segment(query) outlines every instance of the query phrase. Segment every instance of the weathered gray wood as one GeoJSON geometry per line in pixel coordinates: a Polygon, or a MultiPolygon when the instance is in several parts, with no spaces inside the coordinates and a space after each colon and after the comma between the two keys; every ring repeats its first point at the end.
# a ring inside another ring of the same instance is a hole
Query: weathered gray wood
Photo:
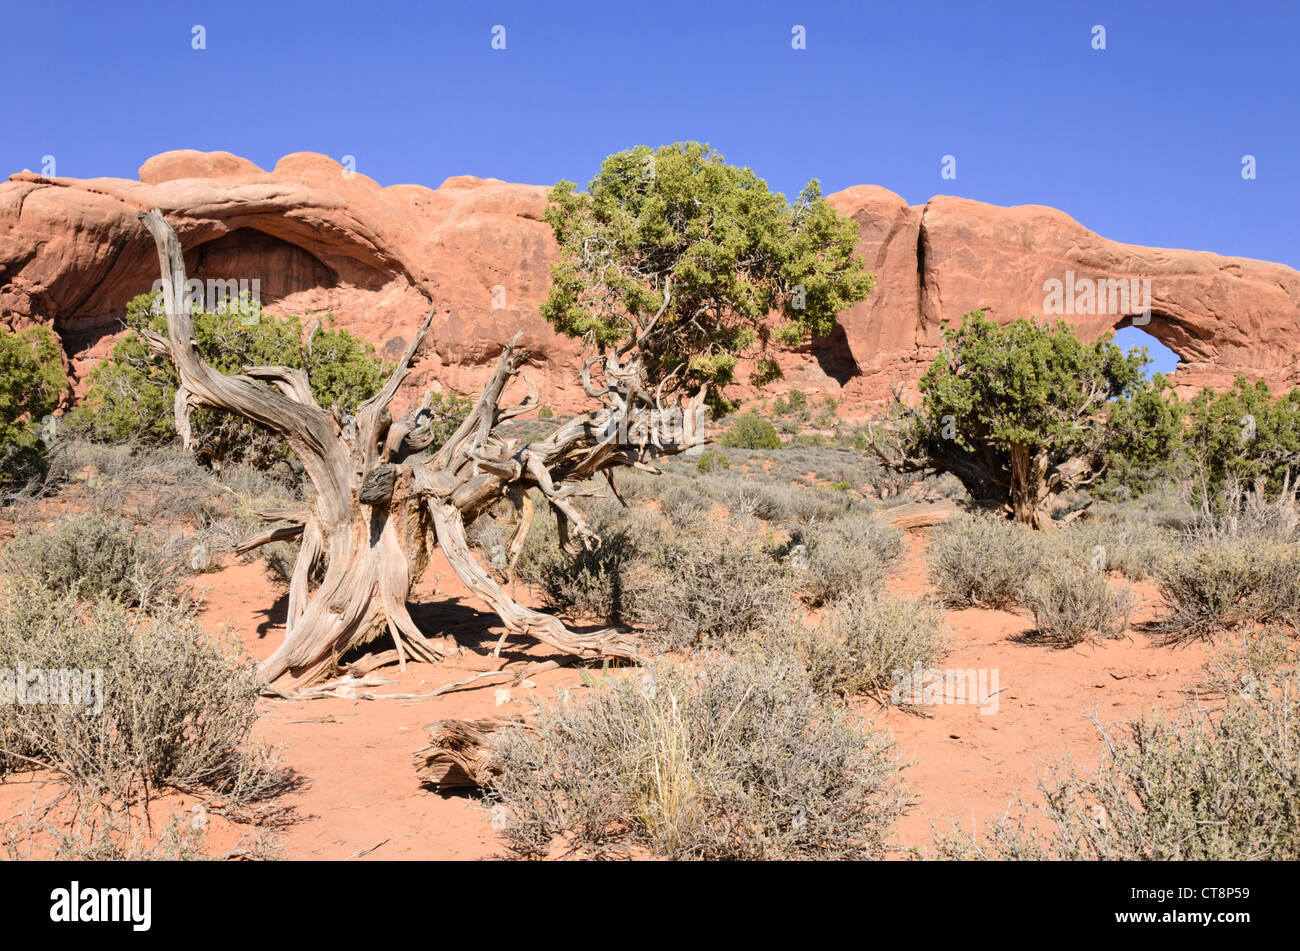
{"type": "Polygon", "coordinates": [[[527,360],[516,335],[503,349],[493,373],[465,420],[430,460],[409,464],[404,461],[432,446],[426,400],[405,419],[394,421],[388,408],[431,327],[431,309],[381,390],[349,417],[315,403],[306,373],[286,367],[253,367],[238,375],[224,375],[207,364],[198,352],[185,286],[186,276],[180,241],[158,210],[140,214],[158,247],[167,316],[167,336],[145,332],[150,346],[172,360],[180,379],[178,422],[188,443],[188,408],[203,406],[236,413],[279,434],[297,455],[312,486],[308,510],[266,513],[268,520],[289,521],[250,540],[241,549],[301,536],[302,542],[291,578],[285,640],[260,667],[268,681],[287,676],[300,683],[322,679],[336,671],[341,654],[388,631],[401,664],[412,658],[433,663],[456,649],[454,639],[424,636],[409,615],[405,602],[437,544],[458,576],[498,613],[509,630],[530,635],[577,657],[637,657],[634,643],[626,633],[610,629],[588,634],[574,633],[555,617],[519,606],[473,556],[465,537],[466,526],[504,500],[514,506],[520,526],[509,546],[512,566],[533,518],[527,491],[537,489],[556,513],[564,546],[601,544],[574,502],[585,493],[578,485],[621,466],[648,467],[652,459],[685,451],[707,441],[697,425],[705,394],[666,407],[650,392],[635,354],[609,352],[589,360],[583,372],[584,389],[602,408],[560,424],[548,437],[523,447],[497,435],[499,423],[538,407],[538,393],[531,383],[521,404],[502,407],[502,397],[527,360]],[[322,562],[325,576],[313,591],[309,580],[322,562]],[[595,365],[603,370],[604,386],[592,382],[595,365]]]}
{"type": "Polygon", "coordinates": [[[416,752],[413,758],[417,777],[421,783],[439,789],[452,789],[487,786],[500,771],[488,747],[490,735],[506,726],[531,729],[530,724],[521,717],[490,717],[471,720],[447,719],[429,724],[426,728],[431,744],[416,752]]]}

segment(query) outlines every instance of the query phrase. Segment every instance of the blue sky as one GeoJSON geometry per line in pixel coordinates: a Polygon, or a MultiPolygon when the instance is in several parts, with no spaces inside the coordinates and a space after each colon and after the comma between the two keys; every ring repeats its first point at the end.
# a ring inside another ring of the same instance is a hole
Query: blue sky
{"type": "Polygon", "coordinates": [[[281,155],[303,149],[356,158],[357,169],[384,184],[413,182],[435,186],[449,175],[471,174],[536,184],[568,178],[585,184],[605,155],[636,144],[706,141],[790,195],[814,176],[828,193],[860,182],[884,185],[916,204],[941,193],[1006,205],[1034,203],[1058,207],[1106,237],[1139,244],[1203,249],[1300,265],[1300,2],[1164,2],[636,3],[280,3],[221,2],[7,4],[3,21],[9,94],[0,116],[0,169],[37,169],[53,154],[58,175],[133,177],[146,157],[172,148],[227,149],[269,168],[281,155]],[[806,50],[791,49],[793,26],[806,28],[806,50]],[[505,26],[506,49],[492,50],[493,26],[505,26]],[[956,179],[940,178],[945,155],[956,158],[956,179]],[[1244,155],[1255,156],[1256,179],[1242,179],[1244,155]],[[206,30],[206,50],[192,49],[193,26],[206,30]],[[1093,27],[1105,27],[1106,50],[1093,50],[1093,27]]]}

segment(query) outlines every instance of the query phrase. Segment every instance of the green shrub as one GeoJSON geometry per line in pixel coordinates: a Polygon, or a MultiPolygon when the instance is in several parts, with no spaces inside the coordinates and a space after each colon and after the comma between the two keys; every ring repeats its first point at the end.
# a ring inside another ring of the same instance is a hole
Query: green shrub
{"type": "Polygon", "coordinates": [[[1263,380],[1252,385],[1245,377],[1238,377],[1230,390],[1217,392],[1208,388],[1202,390],[1189,405],[1188,451],[1200,477],[1198,486],[1202,499],[1217,500],[1224,489],[1233,482],[1249,484],[1262,477],[1267,493],[1277,493],[1290,472],[1292,479],[1300,472],[1300,386],[1287,394],[1274,396],[1263,380]]]}
{"type": "Polygon", "coordinates": [[[1074,645],[1088,640],[1118,637],[1126,631],[1135,600],[1132,590],[1126,586],[1118,590],[1112,587],[1104,574],[1087,568],[1069,566],[1058,570],[1043,570],[1031,578],[1024,589],[1023,601],[1034,618],[1038,636],[1064,646],[1074,645]]]}
{"type": "Polygon", "coordinates": [[[833,397],[825,397],[819,403],[819,407],[813,419],[813,425],[823,429],[830,429],[835,428],[838,422],[836,411],[841,401],[833,397]]]}
{"type": "Polygon", "coordinates": [[[550,419],[554,418],[555,414],[553,410],[548,405],[542,404],[538,410],[538,419],[550,419]]]}
{"type": "Polygon", "coordinates": [[[547,857],[561,844],[566,854],[589,858],[652,854],[674,860],[863,859],[883,857],[895,823],[909,803],[897,780],[900,768],[888,737],[864,730],[845,711],[815,696],[802,674],[790,665],[716,660],[691,675],[666,665],[639,675],[606,677],[588,694],[540,709],[534,732],[511,728],[496,734],[492,747],[502,770],[488,797],[501,810],[510,847],[521,856],[547,857]]]}
{"type": "Polygon", "coordinates": [[[112,599],[128,604],[139,604],[165,591],[167,586],[179,573],[178,559],[147,532],[136,533],[128,521],[95,513],[87,513],[64,519],[48,530],[35,531],[20,535],[7,546],[1,558],[5,572],[35,588],[46,587],[59,594],[71,592],[87,600],[112,599]]]}
{"type": "Polygon", "coordinates": [[[1293,666],[1249,691],[1229,691],[1220,711],[1190,706],[1177,718],[1155,716],[1114,728],[1098,727],[1104,739],[1101,764],[1095,772],[1084,772],[1068,761],[1040,783],[1041,805],[1021,803],[978,835],[956,830],[937,839],[939,857],[963,859],[1177,861],[1261,860],[1294,861],[1300,858],[1300,748],[1294,740],[1300,727],[1300,675],[1293,666]],[[1038,816],[1044,814],[1050,823],[1045,830],[1038,816]]]}
{"type": "MultiPolygon", "coordinates": [[[[225,314],[194,314],[198,351],[216,369],[227,374],[241,373],[246,366],[283,365],[308,372],[314,398],[326,408],[337,402],[344,413],[351,413],[378,390],[391,368],[375,355],[373,347],[342,329],[319,328],[306,340],[298,317],[280,317],[238,306],[225,314]]],[[[174,397],[179,382],[171,363],[148,348],[139,331],[146,329],[165,334],[165,317],[153,312],[154,294],[142,294],[128,303],[125,324],[133,331],[116,344],[110,356],[92,371],[85,398],[70,416],[71,424],[90,438],[112,442],[131,440],[158,443],[174,439],[174,397]]],[[[264,469],[285,457],[287,450],[280,439],[246,419],[222,412],[200,409],[191,414],[194,453],[202,460],[217,465],[242,462],[264,469]]],[[[467,408],[439,394],[439,407],[448,399],[457,411],[467,408]]]]}
{"type": "Polygon", "coordinates": [[[925,668],[942,653],[948,641],[941,608],[925,600],[886,599],[866,590],[855,590],[831,604],[816,629],[797,624],[791,630],[789,646],[807,669],[811,683],[821,693],[843,696],[865,693],[885,704],[901,675],[911,672],[916,664],[925,668]]]}
{"type": "Polygon", "coordinates": [[[51,433],[49,420],[68,387],[61,359],[61,347],[48,327],[38,326],[16,331],[0,324],[0,482],[33,473],[40,468],[43,452],[51,433]]]}
{"type": "Polygon", "coordinates": [[[782,445],[781,439],[772,423],[751,412],[739,416],[724,433],[720,443],[725,448],[760,449],[780,449],[782,445]]]}
{"type": "Polygon", "coordinates": [[[768,625],[789,603],[793,586],[787,572],[757,536],[724,526],[706,525],[668,537],[651,555],[645,576],[639,580],[633,598],[633,620],[646,629],[648,639],[670,650],[710,646],[734,647],[768,625]]]}
{"type": "Polygon", "coordinates": [[[811,415],[806,394],[795,388],[785,395],[778,396],[773,405],[773,411],[777,416],[794,415],[806,420],[811,415]]]}
{"type": "Polygon", "coordinates": [[[995,608],[1007,608],[1021,601],[1025,581],[1042,563],[1038,537],[1015,523],[992,516],[960,516],[948,520],[936,528],[930,542],[928,553],[930,579],[945,603],[954,606],[980,605],[995,608]]]}
{"type": "Polygon", "coordinates": [[[803,545],[806,564],[800,575],[800,585],[813,605],[820,605],[856,590],[878,591],[884,584],[887,573],[901,554],[903,548],[902,531],[878,518],[870,515],[848,514],[834,520],[795,530],[792,536],[792,545],[803,545]]]}
{"type": "Polygon", "coordinates": [[[721,451],[708,451],[701,455],[696,467],[699,473],[706,474],[716,470],[723,470],[730,469],[731,465],[726,456],[721,451]]]}

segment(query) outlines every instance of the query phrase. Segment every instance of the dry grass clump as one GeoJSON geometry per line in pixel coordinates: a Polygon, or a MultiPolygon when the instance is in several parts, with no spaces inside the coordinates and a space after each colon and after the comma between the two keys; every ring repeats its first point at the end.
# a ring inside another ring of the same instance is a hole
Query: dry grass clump
{"type": "Polygon", "coordinates": [[[605,678],[593,689],[538,710],[535,732],[511,729],[496,734],[493,748],[503,771],[489,792],[513,851],[527,857],[566,855],[588,858],[618,858],[649,853],[671,859],[870,859],[883,857],[894,824],[908,804],[898,780],[900,768],[889,737],[864,731],[843,709],[817,698],[796,666],[717,657],[692,674],[666,665],[638,674],[605,678]]]}
{"type": "Polygon", "coordinates": [[[1037,636],[1063,646],[1070,646],[1090,640],[1119,637],[1127,630],[1129,618],[1136,604],[1136,599],[1130,586],[1114,588],[1103,573],[1082,567],[1068,566],[1058,571],[1041,571],[1029,580],[1024,588],[1023,602],[1034,618],[1037,636]]]}
{"type": "Polygon", "coordinates": [[[164,592],[180,576],[181,564],[178,554],[146,530],[137,531],[124,519],[88,512],[63,519],[50,528],[18,535],[0,554],[0,570],[32,588],[46,588],[57,593],[74,592],[89,600],[106,598],[137,606],[164,592]]]}
{"type": "Polygon", "coordinates": [[[1021,602],[1025,581],[1043,564],[1042,539],[1035,533],[1013,522],[990,515],[968,516],[963,515],[948,520],[934,530],[928,549],[929,577],[943,601],[953,607],[983,606],[993,608],[1007,608],[1021,602]]]}
{"type": "Polygon", "coordinates": [[[853,513],[825,523],[794,530],[791,540],[791,551],[801,544],[800,561],[804,563],[798,583],[812,605],[819,606],[858,589],[878,591],[884,584],[887,573],[897,561],[903,550],[903,539],[901,530],[874,516],[853,513]]]}
{"type": "Polygon", "coordinates": [[[789,607],[794,587],[790,572],[778,559],[778,552],[757,533],[741,531],[734,526],[707,523],[664,539],[650,554],[644,574],[636,578],[633,590],[624,589],[624,597],[631,595],[631,619],[645,630],[645,640],[667,650],[713,647],[734,648],[748,642],[755,632],[766,628],[789,607]]]}
{"type": "MultiPolygon", "coordinates": [[[[538,512],[516,568],[516,575],[520,580],[538,587],[545,603],[550,609],[578,616],[599,618],[614,624],[631,614],[637,586],[632,575],[642,570],[664,531],[662,521],[655,513],[643,508],[628,508],[607,504],[592,506],[588,515],[590,523],[601,539],[601,546],[570,553],[561,549],[555,515],[548,510],[538,512]]],[[[499,570],[505,568],[505,537],[493,542],[494,533],[479,538],[488,562],[499,570]]],[[[499,531],[505,536],[513,526],[503,526],[499,531]]]]}
{"type": "Polygon", "coordinates": [[[1250,624],[1273,622],[1295,628],[1300,621],[1300,547],[1238,536],[1206,542],[1173,558],[1161,571],[1156,582],[1167,610],[1154,627],[1175,641],[1208,635],[1250,624]]]}
{"type": "Polygon", "coordinates": [[[785,628],[777,646],[795,657],[806,668],[810,683],[819,693],[842,697],[865,693],[883,704],[891,701],[892,691],[918,665],[924,669],[942,654],[949,640],[941,608],[926,599],[889,599],[859,588],[831,604],[816,627],[795,620],[785,628]]]}
{"type": "Polygon", "coordinates": [[[284,782],[270,752],[250,742],[255,702],[262,685],[254,663],[229,643],[212,641],[204,634],[190,605],[173,601],[155,605],[150,615],[128,609],[120,601],[100,600],[88,605],[69,593],[34,586],[0,603],[0,668],[14,673],[0,680],[0,740],[0,771],[48,767],[87,797],[132,801],[159,786],[210,791],[234,811],[271,795],[284,782]]]}
{"type": "Polygon", "coordinates": [[[1181,542],[1177,532],[1154,521],[1140,520],[1135,523],[1126,521],[1121,514],[1109,507],[1043,537],[1043,544],[1052,560],[1101,571],[1114,570],[1132,580],[1141,580],[1153,577],[1180,551],[1181,542]]]}

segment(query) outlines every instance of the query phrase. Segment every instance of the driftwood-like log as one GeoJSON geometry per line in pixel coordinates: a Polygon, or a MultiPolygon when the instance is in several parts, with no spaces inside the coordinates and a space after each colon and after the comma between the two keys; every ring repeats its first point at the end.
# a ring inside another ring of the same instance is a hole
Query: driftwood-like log
{"type": "Polygon", "coordinates": [[[178,432],[189,444],[189,412],[198,406],[224,410],[254,421],[282,438],[298,458],[311,485],[307,509],[264,514],[268,521],[285,521],[240,546],[241,552],[276,540],[302,539],[291,577],[285,639],[260,668],[268,682],[287,676],[298,686],[333,676],[345,651],[388,632],[399,660],[437,661],[458,648],[451,636],[425,635],[406,609],[410,589],[427,567],[432,550],[439,547],[458,576],[500,616],[509,631],[532,636],[577,658],[637,658],[636,645],[626,632],[610,629],[587,633],[572,632],[558,618],[520,606],[472,554],[465,532],[475,519],[505,503],[517,513],[518,529],[509,546],[512,566],[533,518],[529,490],[538,492],[556,514],[561,543],[569,550],[601,544],[575,503],[593,491],[584,484],[624,466],[650,469],[652,460],[703,444],[703,391],[667,406],[646,382],[635,346],[590,359],[581,374],[584,390],[600,408],[559,424],[547,438],[525,445],[497,434],[499,424],[538,407],[538,392],[527,379],[528,395],[516,406],[502,406],[503,395],[528,359],[515,338],[505,345],[493,373],[464,421],[446,442],[436,447],[429,396],[406,418],[394,421],[388,409],[433,324],[432,308],[380,390],[351,416],[317,405],[305,372],[282,366],[252,367],[237,375],[224,375],[206,363],[198,350],[180,241],[158,210],[140,214],[158,248],[167,321],[167,335],[143,332],[151,348],[171,359],[179,378],[176,411],[178,432]],[[595,366],[603,373],[603,384],[592,380],[595,366]]]}
{"type": "Polygon", "coordinates": [[[517,717],[490,717],[471,720],[447,719],[430,724],[426,728],[431,744],[414,754],[415,771],[421,783],[436,789],[451,789],[486,786],[500,771],[487,746],[489,735],[505,726],[514,726],[533,729],[527,720],[517,717]]]}

